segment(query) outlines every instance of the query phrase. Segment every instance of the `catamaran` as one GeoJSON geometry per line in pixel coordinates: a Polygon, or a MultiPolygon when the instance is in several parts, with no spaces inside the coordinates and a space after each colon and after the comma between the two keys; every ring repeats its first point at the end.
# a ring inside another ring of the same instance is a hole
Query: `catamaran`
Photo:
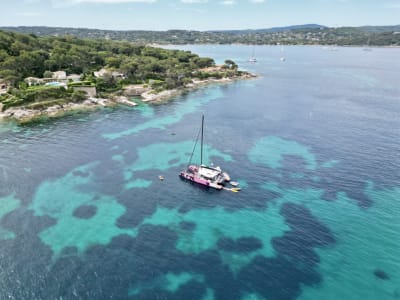
{"type": "MultiPolygon", "coordinates": [[[[215,167],[203,164],[203,150],[204,128],[204,115],[202,115],[201,129],[200,133],[201,133],[200,161],[200,165],[192,164],[191,163],[192,158],[195,151],[199,136],[199,133],[196,139],[195,145],[190,157],[188,165],[185,169],[181,171],[179,175],[182,179],[199,184],[200,185],[213,188],[218,190],[225,189],[224,186],[225,183],[231,181],[230,177],[227,172],[222,171],[219,166],[215,167]]],[[[235,191],[240,190],[237,187],[235,191]]]]}
{"type": "Polygon", "coordinates": [[[248,62],[255,63],[257,62],[257,60],[255,56],[255,50],[254,45],[252,51],[252,55],[248,60],[248,62]]]}

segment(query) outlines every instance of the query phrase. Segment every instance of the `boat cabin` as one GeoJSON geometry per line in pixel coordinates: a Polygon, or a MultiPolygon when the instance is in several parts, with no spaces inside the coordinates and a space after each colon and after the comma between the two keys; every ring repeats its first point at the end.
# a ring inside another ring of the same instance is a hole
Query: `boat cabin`
{"type": "Polygon", "coordinates": [[[199,175],[205,178],[209,179],[216,180],[217,178],[221,173],[221,169],[219,168],[213,168],[205,166],[206,165],[201,165],[199,171],[199,175]]]}

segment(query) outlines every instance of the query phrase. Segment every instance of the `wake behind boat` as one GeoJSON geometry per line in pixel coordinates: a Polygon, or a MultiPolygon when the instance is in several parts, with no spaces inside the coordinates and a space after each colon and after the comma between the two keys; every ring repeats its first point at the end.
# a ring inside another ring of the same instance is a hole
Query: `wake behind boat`
{"type": "MultiPolygon", "coordinates": [[[[202,117],[201,129],[200,133],[201,133],[200,161],[200,165],[191,164],[191,160],[195,151],[198,139],[197,137],[194,148],[191,155],[187,168],[181,171],[179,175],[182,179],[208,187],[210,187],[219,190],[223,189],[225,183],[231,181],[230,176],[219,167],[208,166],[203,163],[203,148],[204,126],[204,114],[202,117]]],[[[235,191],[239,191],[239,188],[236,188],[235,191]]]]}

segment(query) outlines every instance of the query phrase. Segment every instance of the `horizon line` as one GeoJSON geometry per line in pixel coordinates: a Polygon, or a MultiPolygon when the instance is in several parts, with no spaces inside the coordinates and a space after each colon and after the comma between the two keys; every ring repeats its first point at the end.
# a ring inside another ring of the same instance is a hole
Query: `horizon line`
{"type": "Polygon", "coordinates": [[[309,25],[332,29],[343,28],[349,28],[372,27],[391,27],[400,26],[400,24],[384,25],[366,25],[352,26],[348,25],[340,26],[330,26],[314,23],[305,23],[303,24],[288,25],[258,28],[254,28],[232,29],[209,29],[205,30],[197,29],[181,29],[175,28],[159,30],[155,29],[108,29],[100,28],[82,27],[60,26],[38,25],[0,25],[0,28],[17,28],[26,27],[37,28],[41,27],[46,28],[52,28],[75,29],[95,30],[108,31],[119,31],[123,32],[132,31],[152,31],[156,32],[175,31],[187,31],[208,32],[212,32],[221,31],[219,32],[228,31],[251,31],[266,30],[280,28],[284,28],[309,25]]]}

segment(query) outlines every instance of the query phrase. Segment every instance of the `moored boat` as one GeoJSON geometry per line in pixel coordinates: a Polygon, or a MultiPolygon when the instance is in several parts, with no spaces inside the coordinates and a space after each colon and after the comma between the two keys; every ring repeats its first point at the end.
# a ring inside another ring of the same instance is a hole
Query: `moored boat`
{"type": "Polygon", "coordinates": [[[255,56],[255,49],[253,45],[252,55],[248,60],[248,62],[255,63],[257,62],[257,60],[255,56]]]}
{"type": "MultiPolygon", "coordinates": [[[[179,175],[181,178],[200,185],[220,190],[224,187],[224,183],[230,181],[230,177],[227,172],[222,171],[222,170],[219,166],[215,167],[203,164],[203,153],[204,119],[204,115],[202,116],[201,129],[200,164],[199,165],[191,164],[191,157],[192,159],[195,148],[191,155],[187,168],[181,171],[179,175]]],[[[195,144],[197,144],[197,139],[195,144]]]]}

